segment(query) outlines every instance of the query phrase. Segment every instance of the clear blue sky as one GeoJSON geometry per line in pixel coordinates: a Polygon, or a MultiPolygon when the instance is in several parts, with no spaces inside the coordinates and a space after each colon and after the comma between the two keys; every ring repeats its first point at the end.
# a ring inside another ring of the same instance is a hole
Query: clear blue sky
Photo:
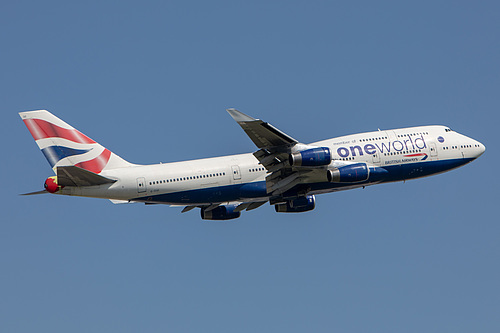
{"type": "Polygon", "coordinates": [[[1,192],[0,251],[0,332],[477,332],[500,332],[500,229],[499,208],[500,8],[498,1],[422,1],[410,3],[398,1],[148,1],[142,2],[120,1],[10,1],[0,5],[0,90],[3,188],[1,192]],[[137,163],[165,162],[255,151],[251,142],[224,110],[230,106],[271,123],[304,143],[352,133],[417,125],[444,124],[487,145],[486,153],[474,163],[446,174],[413,181],[319,196],[315,211],[298,215],[276,214],[270,205],[248,213],[233,222],[213,223],[202,221],[196,211],[180,215],[180,209],[165,206],[115,205],[106,200],[50,196],[21,197],[17,194],[38,190],[52,172],[16,112],[46,108],[125,159],[137,163]]]}

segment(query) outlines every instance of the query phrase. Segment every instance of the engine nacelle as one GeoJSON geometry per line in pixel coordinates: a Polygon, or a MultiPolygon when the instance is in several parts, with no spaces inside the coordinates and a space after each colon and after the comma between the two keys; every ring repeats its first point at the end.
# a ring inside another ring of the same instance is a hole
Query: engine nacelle
{"type": "Polygon", "coordinates": [[[329,182],[348,183],[353,183],[365,181],[369,178],[370,173],[369,168],[366,163],[356,163],[358,164],[353,164],[340,167],[335,169],[331,169],[327,170],[327,178],[329,182]]]}
{"type": "Polygon", "coordinates": [[[60,190],[62,187],[57,184],[57,176],[54,176],[47,178],[44,184],[44,188],[50,193],[54,193],[60,190]]]}
{"type": "Polygon", "coordinates": [[[276,212],[293,213],[304,212],[312,210],[315,208],[315,197],[312,195],[304,197],[300,197],[296,199],[287,201],[286,203],[276,204],[275,207],[276,212]]]}
{"type": "Polygon", "coordinates": [[[226,206],[219,206],[211,210],[207,211],[203,207],[201,210],[201,218],[205,220],[225,220],[234,219],[240,217],[241,213],[242,212],[233,212],[236,207],[235,205],[228,205],[226,206]]]}
{"type": "Polygon", "coordinates": [[[290,165],[295,166],[320,166],[329,165],[332,160],[332,155],[330,149],[326,147],[315,148],[309,149],[295,153],[289,154],[289,161],[290,165]]]}

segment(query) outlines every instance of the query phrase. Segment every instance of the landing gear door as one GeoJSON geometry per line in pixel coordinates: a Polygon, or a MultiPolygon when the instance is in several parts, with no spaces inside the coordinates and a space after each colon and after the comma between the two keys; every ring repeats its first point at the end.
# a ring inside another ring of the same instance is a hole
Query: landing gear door
{"type": "Polygon", "coordinates": [[[139,193],[146,192],[146,185],[145,178],[143,177],[139,178],[137,178],[137,192],[139,193]]]}

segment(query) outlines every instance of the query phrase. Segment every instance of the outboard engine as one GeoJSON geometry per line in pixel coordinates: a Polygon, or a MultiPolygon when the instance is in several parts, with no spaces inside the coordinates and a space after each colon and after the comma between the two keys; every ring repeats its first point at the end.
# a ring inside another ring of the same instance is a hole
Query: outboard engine
{"type": "Polygon", "coordinates": [[[275,207],[276,212],[293,213],[304,212],[312,210],[315,208],[315,199],[314,195],[308,195],[310,196],[301,197],[291,200],[287,201],[286,203],[276,204],[275,207]]]}
{"type": "Polygon", "coordinates": [[[332,155],[330,149],[326,147],[315,148],[309,149],[295,153],[289,154],[289,162],[291,166],[320,166],[329,165],[332,160],[332,155]]]}
{"type": "Polygon", "coordinates": [[[236,207],[235,205],[227,205],[225,206],[219,206],[211,210],[207,210],[204,208],[201,209],[201,218],[205,220],[225,220],[234,219],[240,217],[241,213],[242,212],[233,212],[236,207]]]}

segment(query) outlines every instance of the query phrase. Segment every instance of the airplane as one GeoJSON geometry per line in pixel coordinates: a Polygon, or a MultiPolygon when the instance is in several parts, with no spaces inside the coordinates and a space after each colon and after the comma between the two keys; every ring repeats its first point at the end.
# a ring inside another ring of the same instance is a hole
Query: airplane
{"type": "Polygon", "coordinates": [[[27,195],[44,193],[109,199],[114,203],[126,203],[165,204],[182,208],[183,213],[199,207],[202,219],[218,221],[239,218],[243,210],[250,211],[268,203],[274,206],[276,212],[287,213],[307,212],[315,209],[315,195],[364,187],[371,185],[404,181],[442,173],[470,163],[485,152],[485,145],[445,126],[437,125],[384,130],[342,136],[307,144],[300,142],[268,123],[249,116],[235,109],[226,110],[259,149],[252,153],[150,165],[133,164],[123,159],[46,110],[19,112],[20,116],[55,173],[44,182],[44,190],[25,194],[27,195]]]}

